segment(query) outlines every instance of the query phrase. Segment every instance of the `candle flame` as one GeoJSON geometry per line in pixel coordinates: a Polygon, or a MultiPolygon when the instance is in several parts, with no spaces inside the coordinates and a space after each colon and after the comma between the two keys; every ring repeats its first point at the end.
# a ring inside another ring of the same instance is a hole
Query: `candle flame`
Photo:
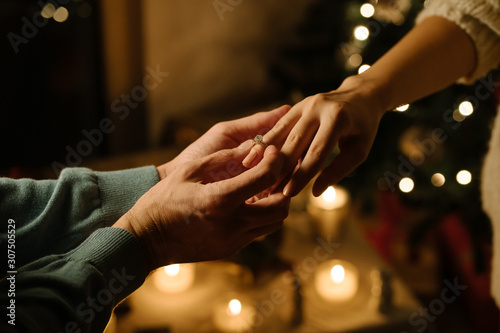
{"type": "Polygon", "coordinates": [[[240,301],[236,299],[232,299],[228,304],[228,308],[227,310],[229,315],[234,316],[236,316],[240,314],[241,312],[241,307],[242,309],[241,303],[240,301]]]}
{"type": "Polygon", "coordinates": [[[329,203],[333,203],[335,201],[336,197],[336,191],[334,187],[333,186],[329,186],[323,193],[322,195],[321,195],[324,200],[329,203]]]}
{"type": "Polygon", "coordinates": [[[331,270],[331,276],[332,280],[336,283],[340,283],[343,282],[345,275],[345,271],[342,265],[335,265],[331,270]]]}
{"type": "Polygon", "coordinates": [[[173,277],[177,276],[179,273],[180,269],[180,265],[178,264],[174,264],[166,266],[164,268],[166,275],[173,277]]]}

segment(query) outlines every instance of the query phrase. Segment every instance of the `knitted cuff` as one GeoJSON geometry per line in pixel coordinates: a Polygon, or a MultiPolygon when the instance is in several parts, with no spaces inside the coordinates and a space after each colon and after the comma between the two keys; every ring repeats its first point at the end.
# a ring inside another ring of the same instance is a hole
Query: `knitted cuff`
{"type": "Polygon", "coordinates": [[[141,196],[159,181],[158,173],[154,166],[145,167],[111,172],[95,172],[99,189],[99,194],[101,202],[101,207],[104,219],[111,225],[115,222],[133,206],[141,196]]]}
{"type": "Polygon", "coordinates": [[[71,260],[89,262],[101,272],[115,298],[117,304],[126,297],[142,285],[148,274],[144,260],[144,254],[137,239],[125,229],[117,228],[103,228],[97,230],[76,248],[67,254],[67,258],[71,260]]]}
{"type": "Polygon", "coordinates": [[[494,8],[494,5],[488,1],[479,1],[450,0],[446,1],[432,1],[418,16],[415,22],[419,23],[429,16],[440,16],[453,22],[465,31],[474,42],[476,51],[477,63],[474,72],[467,76],[459,79],[457,83],[471,84],[475,82],[479,77],[484,76],[491,70],[498,66],[500,59],[499,55],[500,53],[500,13],[499,8],[494,8]]]}

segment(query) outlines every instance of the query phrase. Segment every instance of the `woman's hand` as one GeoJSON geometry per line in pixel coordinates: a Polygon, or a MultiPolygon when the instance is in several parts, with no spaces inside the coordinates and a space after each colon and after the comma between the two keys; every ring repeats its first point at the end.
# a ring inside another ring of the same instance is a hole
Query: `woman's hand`
{"type": "MultiPolygon", "coordinates": [[[[425,19],[415,27],[401,40],[366,71],[359,75],[347,78],[337,90],[309,97],[293,107],[264,138],[265,142],[282,148],[286,161],[283,178],[298,166],[284,190],[284,195],[295,196],[317,172],[321,172],[313,187],[313,194],[318,195],[331,184],[335,184],[352,171],[365,160],[376,135],[378,124],[384,112],[400,105],[409,103],[449,86],[459,78],[471,75],[477,66],[477,56],[474,43],[467,33],[451,21],[439,16],[432,16],[425,19]],[[322,166],[337,144],[341,153],[322,171],[322,166]]],[[[260,159],[262,148],[258,144],[243,163],[248,167],[260,159]]]]}
{"type": "MultiPolygon", "coordinates": [[[[370,85],[359,76],[354,76],[346,79],[338,89],[328,93],[323,93],[308,97],[293,107],[287,114],[283,116],[271,130],[264,135],[264,142],[278,146],[285,157],[285,166],[281,175],[281,180],[292,172],[291,178],[284,188],[283,193],[287,196],[296,196],[317,173],[321,172],[314,185],[313,190],[314,195],[320,195],[329,185],[337,183],[351,172],[365,160],[373,143],[381,117],[385,111],[380,102],[372,97],[370,85]],[[321,169],[337,145],[341,153],[326,167],[321,169]]],[[[263,149],[263,145],[256,145],[242,163],[248,168],[259,162],[263,149]]]]}

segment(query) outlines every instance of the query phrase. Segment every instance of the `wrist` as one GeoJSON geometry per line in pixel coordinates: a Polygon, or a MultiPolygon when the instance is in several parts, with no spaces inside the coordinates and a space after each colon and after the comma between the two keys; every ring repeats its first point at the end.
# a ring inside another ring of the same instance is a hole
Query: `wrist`
{"type": "Polygon", "coordinates": [[[170,161],[168,162],[156,167],[158,173],[159,181],[163,180],[164,179],[171,173],[174,168],[173,161],[170,161]]]}
{"type": "Polygon", "coordinates": [[[342,83],[338,89],[338,91],[344,91],[354,95],[353,98],[364,102],[365,104],[370,105],[371,109],[378,114],[380,118],[390,109],[395,108],[391,104],[388,90],[382,82],[365,74],[369,73],[363,73],[363,75],[356,75],[347,77],[342,83]]]}

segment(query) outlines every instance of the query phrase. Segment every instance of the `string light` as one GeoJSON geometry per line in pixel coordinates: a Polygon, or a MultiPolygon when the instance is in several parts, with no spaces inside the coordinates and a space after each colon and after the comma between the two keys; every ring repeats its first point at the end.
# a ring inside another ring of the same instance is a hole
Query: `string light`
{"type": "Polygon", "coordinates": [[[460,112],[461,111],[457,109],[453,112],[452,116],[455,121],[460,122],[464,121],[467,118],[460,112]]]}
{"type": "Polygon", "coordinates": [[[56,9],[53,4],[49,3],[42,8],[42,9],[41,13],[42,17],[47,18],[52,18],[56,10],[56,9]]]}
{"type": "Polygon", "coordinates": [[[366,3],[361,6],[360,11],[361,15],[366,18],[369,18],[373,16],[375,12],[375,9],[373,5],[369,3],[366,3]]]}
{"type": "Polygon", "coordinates": [[[365,65],[361,65],[358,69],[358,74],[360,74],[364,72],[370,68],[370,65],[364,64],[365,65]]]}
{"type": "Polygon", "coordinates": [[[404,104],[406,105],[402,105],[394,109],[397,111],[402,112],[403,112],[407,111],[409,107],[409,104],[404,104]]]}
{"type": "Polygon", "coordinates": [[[354,30],[354,34],[355,38],[361,41],[362,41],[366,40],[369,36],[369,31],[367,27],[363,26],[357,26],[354,30]]]}
{"type": "Polygon", "coordinates": [[[470,183],[472,179],[472,176],[470,172],[466,170],[462,170],[457,173],[456,178],[457,182],[462,185],[466,185],[470,183]]]}
{"type": "Polygon", "coordinates": [[[408,177],[407,177],[400,179],[399,186],[400,190],[405,193],[408,193],[412,191],[414,187],[414,183],[412,179],[408,177]]]}
{"type": "Polygon", "coordinates": [[[355,53],[351,55],[348,60],[350,66],[355,68],[356,67],[360,66],[362,63],[363,59],[361,55],[357,53],[355,53]]]}
{"type": "Polygon", "coordinates": [[[62,7],[57,8],[53,15],[54,20],[61,23],[66,21],[69,15],[69,14],[68,10],[64,7],[60,6],[62,7]]]}
{"type": "Polygon", "coordinates": [[[446,180],[443,174],[439,173],[435,173],[431,178],[431,183],[436,187],[440,187],[444,185],[446,180]]]}
{"type": "Polygon", "coordinates": [[[472,103],[468,101],[464,101],[461,103],[460,104],[458,109],[461,115],[466,116],[466,117],[471,115],[473,113],[474,109],[472,103]]]}

